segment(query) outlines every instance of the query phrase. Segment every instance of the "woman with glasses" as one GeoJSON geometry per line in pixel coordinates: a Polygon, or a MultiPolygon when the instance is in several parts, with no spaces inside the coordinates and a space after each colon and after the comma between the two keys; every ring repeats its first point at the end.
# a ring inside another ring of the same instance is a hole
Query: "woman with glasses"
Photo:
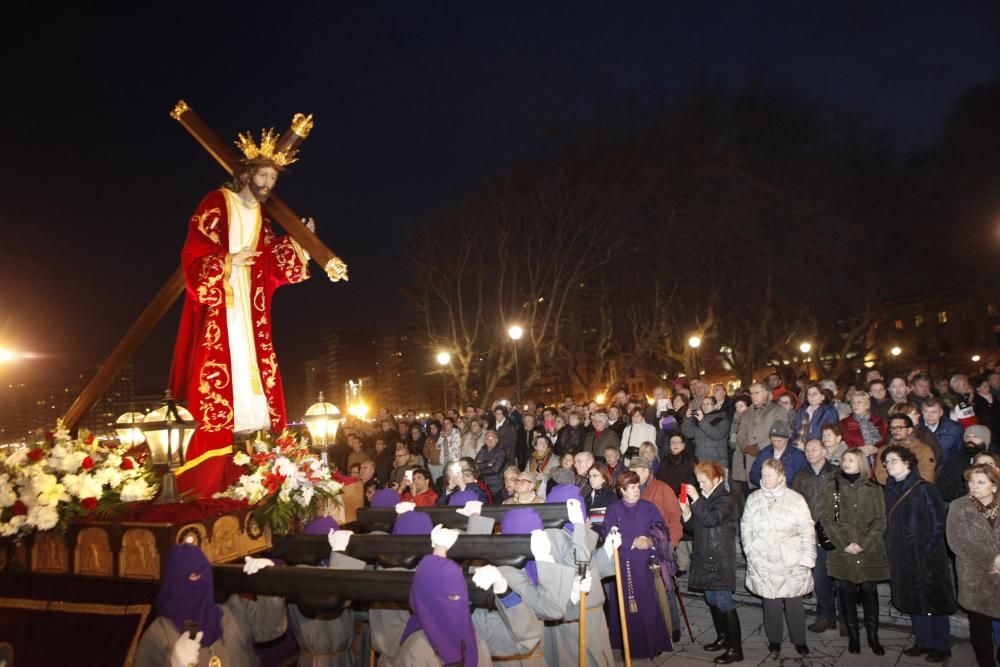
{"type": "Polygon", "coordinates": [[[837,581],[838,600],[843,620],[847,628],[849,642],[848,651],[855,654],[860,653],[860,632],[857,611],[859,597],[864,611],[864,620],[868,644],[876,656],[885,654],[878,637],[878,606],[877,583],[889,578],[889,565],[884,538],[886,524],[885,505],[881,489],[872,479],[867,457],[860,449],[851,449],[844,453],[840,468],[825,484],[821,502],[820,524],[835,549],[827,553],[827,575],[837,581]]]}
{"type": "Polygon", "coordinates": [[[590,515],[592,521],[599,523],[603,521],[607,506],[618,500],[606,467],[600,464],[593,464],[587,474],[590,491],[585,495],[584,500],[586,509],[590,515]]]}
{"type": "Polygon", "coordinates": [[[936,487],[922,479],[917,470],[917,457],[904,447],[894,445],[883,449],[881,457],[889,478],[884,489],[887,524],[886,540],[891,574],[892,603],[898,610],[910,614],[916,642],[913,646],[903,651],[904,655],[913,657],[925,654],[927,662],[943,662],[951,656],[949,617],[956,609],[951,570],[945,542],[945,506],[936,487]]]}

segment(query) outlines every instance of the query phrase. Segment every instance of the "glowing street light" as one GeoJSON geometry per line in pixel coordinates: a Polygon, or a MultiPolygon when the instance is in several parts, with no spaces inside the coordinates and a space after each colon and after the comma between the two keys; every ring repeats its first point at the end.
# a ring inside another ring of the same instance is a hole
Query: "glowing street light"
{"type": "Polygon", "coordinates": [[[897,357],[901,355],[902,351],[902,350],[899,346],[895,346],[891,348],[890,353],[893,357],[897,357]]]}
{"type": "Polygon", "coordinates": [[[981,356],[977,354],[971,357],[972,362],[977,363],[981,360],[981,356]]]}
{"type": "Polygon", "coordinates": [[[6,348],[0,348],[0,363],[9,363],[18,359],[22,356],[13,350],[6,348]]]}
{"type": "Polygon", "coordinates": [[[600,393],[596,395],[594,400],[599,404],[603,405],[606,397],[604,393],[600,393]]]}
{"type": "Polygon", "coordinates": [[[522,327],[518,325],[511,325],[508,330],[508,334],[513,342],[513,346],[515,365],[515,374],[517,399],[517,403],[521,406],[522,402],[518,355],[517,341],[522,338],[524,331],[522,327]]]}
{"type": "Polygon", "coordinates": [[[437,354],[436,358],[438,365],[444,366],[448,365],[451,359],[451,355],[446,351],[442,351],[437,354]]]}
{"type": "Polygon", "coordinates": [[[800,351],[804,354],[808,354],[812,348],[811,343],[807,342],[802,342],[799,347],[800,351]]]}
{"type": "Polygon", "coordinates": [[[688,344],[691,348],[696,349],[700,347],[702,341],[700,337],[696,335],[692,335],[688,340],[688,344]]]}

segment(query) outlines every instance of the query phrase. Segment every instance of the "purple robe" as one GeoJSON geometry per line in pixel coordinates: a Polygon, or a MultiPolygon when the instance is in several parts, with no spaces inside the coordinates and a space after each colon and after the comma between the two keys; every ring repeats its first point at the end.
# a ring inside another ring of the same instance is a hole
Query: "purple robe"
{"type": "MultiPolygon", "coordinates": [[[[651,550],[631,549],[634,540],[639,536],[653,537],[653,528],[658,525],[663,531],[663,520],[656,506],[647,501],[640,499],[636,504],[630,505],[623,500],[608,506],[604,527],[606,532],[616,525],[623,538],[619,553],[622,576],[622,586],[626,607],[626,623],[628,627],[631,656],[637,659],[652,658],[663,652],[672,650],[671,640],[655,593],[653,574],[649,567],[651,555],[657,554],[655,543],[651,550]],[[631,612],[630,598],[635,600],[637,611],[631,612]]],[[[609,595],[608,621],[612,647],[621,650],[623,645],[617,594],[609,595]]]]}

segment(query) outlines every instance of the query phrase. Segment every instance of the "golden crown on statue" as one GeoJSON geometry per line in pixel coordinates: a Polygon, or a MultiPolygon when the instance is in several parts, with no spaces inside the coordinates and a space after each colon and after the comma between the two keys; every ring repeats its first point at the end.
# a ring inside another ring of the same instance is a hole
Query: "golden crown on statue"
{"type": "Polygon", "coordinates": [[[249,132],[239,134],[236,144],[247,161],[266,160],[273,162],[278,168],[283,168],[297,161],[298,146],[309,134],[313,126],[313,116],[299,113],[294,116],[289,131],[279,139],[273,128],[261,131],[260,144],[256,143],[249,132]]]}

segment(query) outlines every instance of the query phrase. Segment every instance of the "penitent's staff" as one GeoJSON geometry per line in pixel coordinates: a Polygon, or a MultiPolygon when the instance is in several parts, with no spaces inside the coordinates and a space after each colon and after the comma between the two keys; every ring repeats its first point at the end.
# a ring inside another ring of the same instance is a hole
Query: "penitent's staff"
{"type": "MultiPolygon", "coordinates": [[[[622,584],[621,569],[619,557],[620,539],[619,537],[619,544],[614,547],[613,554],[613,559],[618,603],[622,632],[625,667],[631,667],[631,663],[628,631],[626,621],[625,601],[622,584]]],[[[617,526],[611,528],[611,535],[617,535],[618,531],[617,526]]]]}

